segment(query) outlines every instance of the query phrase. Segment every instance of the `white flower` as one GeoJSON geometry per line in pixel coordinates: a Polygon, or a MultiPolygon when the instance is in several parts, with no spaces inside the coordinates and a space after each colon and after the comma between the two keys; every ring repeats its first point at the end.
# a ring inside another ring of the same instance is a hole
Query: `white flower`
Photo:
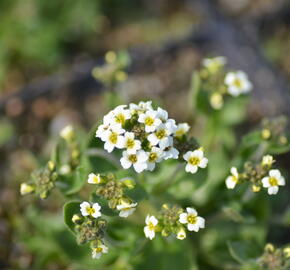
{"type": "Polygon", "coordinates": [[[97,245],[99,246],[95,248],[92,248],[92,258],[95,259],[99,259],[102,255],[103,254],[108,253],[108,247],[103,244],[99,244],[101,245],[97,245]]]}
{"type": "Polygon", "coordinates": [[[117,206],[117,210],[119,210],[120,211],[119,216],[122,217],[126,218],[127,217],[133,213],[136,209],[137,203],[130,203],[132,204],[127,203],[123,203],[118,205],[117,206]]]}
{"type": "Polygon", "coordinates": [[[22,195],[26,195],[32,193],[35,189],[36,188],[32,185],[30,185],[26,183],[22,183],[20,187],[20,194],[22,195]]]}
{"type": "Polygon", "coordinates": [[[121,164],[124,169],[128,169],[129,168],[133,165],[134,168],[136,172],[140,173],[141,172],[147,168],[147,163],[146,163],[148,158],[147,154],[142,150],[138,151],[137,150],[136,154],[130,154],[125,151],[123,151],[123,155],[121,159],[120,160],[121,164]]]}
{"type": "Polygon", "coordinates": [[[107,132],[108,132],[110,127],[108,126],[110,125],[100,124],[102,125],[98,126],[98,128],[96,132],[96,137],[101,139],[102,141],[106,141],[107,136],[107,132]]]}
{"type": "Polygon", "coordinates": [[[144,227],[144,231],[146,238],[149,238],[151,240],[155,237],[155,233],[156,227],[158,223],[158,220],[153,216],[151,216],[147,215],[145,222],[147,226],[144,227]]]}
{"type": "Polygon", "coordinates": [[[163,108],[158,107],[157,112],[157,116],[162,122],[166,122],[168,118],[168,113],[167,111],[162,109],[163,108]]]}
{"type": "Polygon", "coordinates": [[[141,149],[141,142],[139,140],[135,140],[135,136],[133,132],[127,132],[123,135],[125,136],[121,138],[121,144],[120,142],[121,148],[126,148],[128,154],[134,154],[139,150],[141,149]]]}
{"type": "Polygon", "coordinates": [[[204,67],[206,67],[211,73],[215,73],[217,71],[223,66],[227,63],[225,62],[227,62],[225,57],[220,56],[220,57],[209,58],[205,58],[202,63],[204,67]]]}
{"type": "Polygon", "coordinates": [[[65,175],[70,173],[71,172],[71,168],[70,165],[66,164],[65,164],[61,166],[59,170],[59,172],[61,175],[65,175]]]}
{"type": "Polygon", "coordinates": [[[268,194],[271,195],[275,194],[278,192],[279,188],[279,186],[284,186],[285,184],[285,180],[283,176],[281,174],[279,170],[275,169],[269,171],[269,176],[263,178],[262,181],[263,187],[268,188],[268,194]]]}
{"type": "Polygon", "coordinates": [[[88,179],[87,182],[91,184],[99,184],[101,183],[101,179],[100,174],[97,174],[97,175],[93,173],[91,173],[88,175],[88,179]]]}
{"type": "Polygon", "coordinates": [[[101,211],[100,213],[101,206],[97,203],[95,203],[92,205],[88,202],[85,201],[80,204],[80,210],[82,215],[85,216],[91,216],[95,218],[97,218],[101,216],[101,211]]]}
{"type": "Polygon", "coordinates": [[[181,213],[179,217],[179,222],[183,224],[187,224],[187,227],[189,231],[193,231],[198,232],[200,228],[204,228],[205,226],[205,222],[204,218],[200,217],[197,212],[194,208],[187,207],[186,209],[187,213],[181,213]]]}
{"type": "Polygon", "coordinates": [[[156,127],[160,124],[161,124],[161,120],[158,118],[157,117],[157,112],[153,110],[149,110],[144,113],[139,115],[138,122],[146,124],[145,125],[145,130],[147,133],[155,131],[156,127]]]}
{"type": "Polygon", "coordinates": [[[124,108],[128,106],[126,105],[118,105],[113,111],[113,123],[115,122],[117,124],[122,125],[120,126],[124,125],[124,124],[126,120],[131,118],[131,113],[129,109],[126,109],[124,108]]]}
{"type": "Polygon", "coordinates": [[[155,163],[157,162],[157,163],[161,161],[163,157],[163,152],[160,148],[156,147],[152,147],[150,152],[148,154],[147,166],[147,170],[152,171],[153,171],[155,167],[155,163]]]}
{"type": "Polygon", "coordinates": [[[175,132],[174,133],[175,137],[181,137],[186,134],[189,130],[190,128],[188,124],[186,123],[181,123],[177,125],[177,128],[175,132]]]}
{"type": "Polygon", "coordinates": [[[266,156],[263,156],[262,162],[262,166],[264,166],[271,167],[274,162],[273,156],[269,155],[264,155],[266,156]]]}
{"type": "Polygon", "coordinates": [[[152,105],[152,101],[149,101],[145,102],[141,101],[140,103],[139,101],[138,107],[142,110],[153,110],[152,105]]]}
{"type": "Polygon", "coordinates": [[[184,229],[183,228],[179,229],[179,231],[177,233],[177,237],[176,235],[177,239],[182,240],[184,240],[186,237],[186,233],[184,229]]]}
{"type": "Polygon", "coordinates": [[[169,135],[170,135],[175,131],[174,126],[174,124],[170,121],[170,122],[168,121],[164,124],[160,124],[156,129],[154,133],[150,134],[147,138],[151,145],[155,146],[155,145],[159,144],[159,146],[161,149],[165,149],[166,147],[170,146],[170,142],[169,135]]]}
{"type": "Polygon", "coordinates": [[[69,141],[73,138],[74,134],[74,130],[72,126],[70,125],[67,126],[61,130],[60,135],[62,138],[68,141],[69,141]]]}
{"type": "Polygon", "coordinates": [[[178,159],[179,155],[179,151],[175,148],[172,146],[173,142],[173,138],[171,137],[170,136],[169,141],[172,141],[172,145],[170,142],[170,146],[167,147],[164,151],[164,157],[162,157],[166,160],[170,158],[174,159],[178,159]]]}
{"type": "Polygon", "coordinates": [[[123,144],[123,136],[120,134],[124,133],[125,130],[121,128],[120,129],[118,125],[116,125],[112,127],[112,130],[107,130],[103,136],[103,137],[105,140],[104,149],[108,151],[109,153],[112,152],[115,147],[120,148],[122,148],[123,144]]]}
{"type": "Polygon", "coordinates": [[[252,85],[248,78],[247,74],[242,71],[239,71],[235,72],[228,72],[225,78],[225,84],[227,85],[229,94],[233,96],[238,96],[243,93],[246,93],[252,90],[252,85]]]}
{"type": "Polygon", "coordinates": [[[225,183],[226,181],[226,185],[228,189],[234,189],[238,181],[239,177],[239,175],[236,167],[232,167],[231,170],[230,169],[232,175],[227,177],[225,183]]]}
{"type": "Polygon", "coordinates": [[[204,157],[204,154],[202,150],[201,149],[197,149],[199,150],[189,151],[183,155],[184,160],[188,161],[187,162],[185,169],[186,172],[196,173],[198,169],[198,167],[203,168],[207,167],[208,159],[204,157]]]}

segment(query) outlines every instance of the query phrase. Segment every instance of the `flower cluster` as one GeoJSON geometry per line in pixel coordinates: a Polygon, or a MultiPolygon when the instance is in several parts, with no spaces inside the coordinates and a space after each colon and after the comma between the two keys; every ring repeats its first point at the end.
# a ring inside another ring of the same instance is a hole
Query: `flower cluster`
{"type": "Polygon", "coordinates": [[[125,194],[127,189],[133,189],[135,184],[132,179],[126,178],[119,180],[116,179],[115,175],[111,174],[105,175],[90,173],[87,182],[90,184],[97,184],[96,194],[104,199],[108,200],[108,206],[112,209],[117,209],[119,212],[119,216],[125,218],[132,214],[136,209],[137,203],[127,196],[125,194]]]}
{"type": "Polygon", "coordinates": [[[261,190],[261,187],[267,188],[269,196],[270,195],[278,194],[279,186],[285,186],[285,180],[278,169],[272,169],[272,164],[273,166],[274,161],[273,157],[269,155],[265,155],[260,163],[254,165],[250,162],[247,162],[244,167],[244,172],[239,173],[236,167],[231,167],[231,175],[227,177],[225,182],[228,189],[234,189],[236,185],[241,183],[248,182],[252,183],[252,188],[253,192],[257,192],[261,190]]]}
{"type": "Polygon", "coordinates": [[[116,149],[123,149],[122,156],[120,160],[122,167],[126,169],[133,167],[135,171],[139,173],[145,170],[153,171],[157,163],[169,159],[184,159],[188,163],[186,171],[195,173],[198,167],[204,168],[207,164],[207,159],[203,157],[203,152],[201,149],[194,151],[197,146],[189,141],[184,140],[189,129],[189,125],[185,123],[176,124],[175,120],[168,118],[168,112],[159,107],[155,110],[152,106],[151,101],[146,102],[141,102],[138,104],[120,105],[103,117],[103,123],[97,128],[96,137],[100,138],[104,143],[104,147],[109,153],[116,149]]]}
{"type": "Polygon", "coordinates": [[[104,245],[104,232],[106,228],[106,221],[101,218],[102,214],[101,213],[101,206],[97,203],[90,203],[85,201],[80,204],[80,210],[79,210],[81,214],[76,214],[72,216],[72,221],[75,225],[75,231],[77,235],[77,240],[79,244],[84,244],[89,243],[92,251],[92,258],[99,259],[103,253],[108,253],[108,247],[104,245]]]}
{"type": "Polygon", "coordinates": [[[210,93],[210,98],[209,98],[211,106],[215,109],[221,109],[223,105],[224,101],[224,96],[229,95],[236,97],[242,94],[245,94],[251,91],[253,87],[251,82],[250,82],[246,73],[240,70],[236,71],[232,71],[226,72],[225,67],[227,61],[225,57],[215,57],[213,58],[207,58],[203,60],[201,70],[199,71],[199,75],[202,81],[202,88],[210,93]]]}
{"type": "Polygon", "coordinates": [[[188,231],[193,231],[198,232],[200,229],[205,227],[205,222],[204,218],[200,217],[197,212],[194,208],[187,207],[185,212],[182,208],[176,206],[170,207],[165,204],[163,206],[158,219],[154,216],[147,215],[145,221],[146,225],[144,229],[145,236],[151,240],[155,237],[155,232],[161,232],[161,236],[167,237],[174,234],[177,239],[182,240],[186,238],[186,227],[188,231]]]}

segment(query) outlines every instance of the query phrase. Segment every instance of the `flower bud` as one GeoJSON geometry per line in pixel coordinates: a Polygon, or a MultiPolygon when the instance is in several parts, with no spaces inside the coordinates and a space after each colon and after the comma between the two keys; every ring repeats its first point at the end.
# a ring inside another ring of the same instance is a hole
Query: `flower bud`
{"type": "Polygon", "coordinates": [[[34,185],[30,185],[26,183],[22,183],[20,187],[20,191],[21,195],[26,195],[32,193],[35,189],[34,185]]]}
{"type": "Polygon", "coordinates": [[[49,161],[47,165],[50,171],[54,171],[55,167],[55,163],[53,161],[49,161]]]}
{"type": "Polygon", "coordinates": [[[290,258],[290,247],[287,247],[283,249],[283,252],[286,258],[290,258]]]}
{"type": "Polygon", "coordinates": [[[275,250],[275,248],[272,244],[268,243],[265,247],[265,251],[269,253],[273,253],[275,250]]]}
{"type": "Polygon", "coordinates": [[[252,185],[252,192],[259,192],[261,189],[261,187],[257,185],[253,184],[255,185],[252,185]]]}
{"type": "Polygon", "coordinates": [[[70,125],[67,126],[61,130],[60,135],[61,137],[67,141],[71,141],[74,137],[74,131],[72,126],[70,125]]]}
{"type": "Polygon", "coordinates": [[[127,179],[122,179],[121,182],[129,189],[133,189],[135,186],[135,181],[133,179],[125,178],[127,179]]]}
{"type": "Polygon", "coordinates": [[[185,228],[180,228],[178,232],[177,233],[177,239],[182,240],[186,238],[186,233],[184,229],[185,228]]]}
{"type": "Polygon", "coordinates": [[[82,218],[80,215],[76,214],[74,216],[73,214],[72,221],[73,223],[77,224],[81,224],[83,219],[82,218]]]}
{"type": "Polygon", "coordinates": [[[267,156],[263,156],[262,162],[262,166],[267,167],[271,167],[274,162],[274,160],[272,156],[270,155],[265,155],[267,156]]]}
{"type": "Polygon", "coordinates": [[[262,130],[262,134],[261,134],[263,139],[267,140],[268,139],[270,138],[271,134],[270,130],[268,129],[264,129],[262,130]]]}

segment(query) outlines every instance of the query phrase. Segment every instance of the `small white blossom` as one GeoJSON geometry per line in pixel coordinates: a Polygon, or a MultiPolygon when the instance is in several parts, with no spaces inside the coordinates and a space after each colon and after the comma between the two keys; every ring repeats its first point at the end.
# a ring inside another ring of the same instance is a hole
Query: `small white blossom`
{"type": "Polygon", "coordinates": [[[153,110],[152,105],[152,101],[148,101],[146,102],[140,101],[138,105],[141,110],[153,110]]]}
{"type": "Polygon", "coordinates": [[[262,166],[264,166],[271,167],[274,162],[273,156],[269,155],[265,155],[264,157],[263,155],[262,162],[262,166]]]}
{"type": "Polygon", "coordinates": [[[278,190],[279,190],[279,186],[284,186],[285,184],[285,180],[283,176],[281,174],[279,170],[275,169],[269,171],[269,176],[263,178],[262,181],[263,187],[268,188],[268,194],[271,195],[277,194],[278,190]]]}
{"type": "Polygon", "coordinates": [[[106,141],[107,136],[107,132],[108,132],[110,127],[108,126],[110,125],[101,124],[98,128],[96,132],[96,137],[101,139],[102,141],[106,141]]]}
{"type": "Polygon", "coordinates": [[[118,148],[122,148],[123,146],[123,136],[121,135],[124,131],[123,129],[119,129],[117,125],[115,126],[114,126],[113,130],[107,130],[103,136],[103,137],[105,140],[104,149],[108,151],[109,153],[113,151],[115,147],[118,148]]]}
{"type": "Polygon", "coordinates": [[[85,201],[80,204],[80,210],[82,215],[85,216],[91,216],[95,218],[97,218],[101,216],[101,211],[100,213],[101,207],[98,203],[95,203],[92,205],[88,202],[85,201]]]}
{"type": "Polygon", "coordinates": [[[115,123],[120,125],[123,126],[126,120],[131,118],[131,113],[129,109],[126,109],[124,108],[128,106],[126,105],[118,105],[113,111],[113,118],[112,118],[115,123]]]}
{"type": "Polygon", "coordinates": [[[158,223],[158,220],[153,216],[147,215],[146,220],[145,219],[146,226],[144,228],[144,232],[147,239],[148,237],[151,241],[155,236],[155,233],[156,227],[158,223]]]}
{"type": "Polygon", "coordinates": [[[239,175],[236,167],[232,167],[231,170],[230,169],[232,175],[231,175],[227,177],[225,182],[228,189],[234,189],[237,183],[238,183],[239,175]]]}
{"type": "Polygon", "coordinates": [[[177,125],[177,128],[175,132],[174,133],[175,137],[181,137],[186,134],[189,130],[190,128],[188,124],[186,123],[181,123],[177,125]]]}
{"type": "Polygon", "coordinates": [[[74,130],[72,126],[70,125],[67,126],[61,130],[60,135],[62,138],[68,141],[70,141],[74,136],[74,130]]]}
{"type": "Polygon", "coordinates": [[[95,248],[92,248],[92,258],[95,259],[99,259],[102,255],[103,254],[108,253],[108,247],[103,244],[99,244],[101,245],[97,245],[99,246],[95,248]]]}
{"type": "Polygon", "coordinates": [[[252,85],[248,78],[247,74],[242,71],[239,71],[235,72],[228,72],[225,78],[225,84],[227,85],[229,94],[233,96],[238,96],[243,93],[247,93],[252,90],[252,85]]]}
{"type": "MultiPolygon", "coordinates": [[[[164,160],[170,159],[170,158],[174,159],[178,159],[179,155],[179,151],[175,148],[172,146],[173,142],[172,144],[170,143],[170,146],[169,146],[165,149],[163,153],[164,155],[164,160]]],[[[172,137],[171,139],[170,137],[170,141],[172,140],[173,141],[172,137]]]]}
{"type": "Polygon", "coordinates": [[[128,169],[129,168],[133,165],[134,168],[136,172],[140,173],[141,172],[147,168],[147,161],[148,157],[146,153],[142,150],[138,151],[137,150],[136,154],[129,154],[128,152],[124,151],[123,150],[123,155],[121,159],[120,160],[121,164],[124,169],[128,169]]]}
{"type": "Polygon", "coordinates": [[[162,109],[163,108],[158,107],[157,112],[157,116],[162,122],[166,122],[168,119],[168,113],[167,111],[162,109]]]}
{"type": "Polygon", "coordinates": [[[117,206],[117,210],[119,210],[120,211],[119,216],[122,217],[126,218],[127,217],[133,213],[136,209],[137,203],[130,203],[132,204],[127,203],[123,203],[118,205],[117,206]]]}
{"type": "Polygon", "coordinates": [[[100,174],[97,174],[97,175],[93,173],[91,173],[88,175],[88,180],[86,181],[90,184],[99,184],[101,183],[101,179],[100,174]]]}
{"type": "Polygon", "coordinates": [[[123,135],[125,136],[121,138],[121,143],[120,141],[121,148],[126,148],[127,153],[130,154],[134,154],[139,150],[141,149],[141,142],[139,140],[135,140],[135,136],[133,132],[127,132],[123,135]]]}
{"type": "Polygon", "coordinates": [[[204,67],[206,67],[211,73],[215,73],[216,72],[222,67],[226,64],[227,61],[225,57],[219,56],[220,57],[209,58],[205,58],[202,63],[204,67]]]}
{"type": "Polygon", "coordinates": [[[184,240],[186,237],[186,233],[184,229],[182,227],[177,233],[177,237],[176,235],[177,239],[182,240],[184,240]]]}
{"type": "Polygon", "coordinates": [[[70,173],[71,172],[71,168],[70,165],[66,164],[65,164],[61,166],[59,170],[59,172],[61,175],[65,175],[70,173]]]}
{"type": "Polygon", "coordinates": [[[185,168],[186,172],[196,173],[198,169],[198,167],[203,168],[207,167],[208,159],[204,157],[204,154],[202,150],[201,149],[197,149],[199,150],[189,151],[183,155],[184,160],[188,161],[187,162],[187,164],[185,168]]]}
{"type": "Polygon", "coordinates": [[[147,166],[147,170],[152,171],[154,170],[155,166],[155,164],[161,161],[163,157],[164,153],[160,148],[156,147],[152,147],[150,152],[148,154],[147,166]]]}
{"type": "Polygon", "coordinates": [[[186,209],[187,213],[181,213],[179,217],[179,222],[183,224],[187,224],[187,227],[189,231],[193,231],[198,232],[200,228],[204,228],[205,226],[205,222],[204,218],[200,217],[197,212],[194,208],[187,207],[186,209]]]}
{"type": "Polygon", "coordinates": [[[157,126],[161,124],[161,120],[158,118],[157,117],[157,112],[153,110],[149,111],[147,111],[144,113],[139,115],[138,122],[146,124],[145,125],[145,130],[147,133],[155,131],[157,126]]]}

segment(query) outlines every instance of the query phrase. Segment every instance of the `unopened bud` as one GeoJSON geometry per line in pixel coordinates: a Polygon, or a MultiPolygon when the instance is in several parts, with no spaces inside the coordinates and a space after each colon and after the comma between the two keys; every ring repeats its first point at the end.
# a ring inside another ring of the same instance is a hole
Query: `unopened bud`
{"type": "Polygon", "coordinates": [[[266,243],[265,250],[266,252],[273,253],[275,250],[275,248],[272,244],[268,243],[267,245],[266,243]]]}
{"type": "Polygon", "coordinates": [[[81,215],[76,214],[74,216],[73,214],[72,221],[73,223],[77,224],[81,224],[83,219],[81,219],[83,218],[79,216],[81,215]]]}
{"type": "Polygon", "coordinates": [[[71,141],[74,137],[74,131],[72,126],[70,125],[67,126],[61,130],[60,135],[61,137],[67,141],[71,141]]]}
{"type": "Polygon", "coordinates": [[[267,156],[263,156],[262,162],[262,166],[271,167],[274,162],[274,160],[272,156],[270,155],[265,155],[267,156]]]}
{"type": "Polygon", "coordinates": [[[264,129],[262,130],[262,134],[261,134],[263,139],[267,140],[268,139],[270,138],[271,134],[270,130],[268,129],[264,129]]]}
{"type": "Polygon", "coordinates": [[[182,240],[186,238],[186,233],[184,229],[185,228],[180,228],[177,233],[177,239],[182,240]]]}
{"type": "Polygon", "coordinates": [[[280,143],[283,144],[287,144],[288,140],[285,136],[280,136],[279,139],[280,143]]]}
{"type": "Polygon", "coordinates": [[[287,247],[283,249],[283,252],[286,258],[290,258],[290,247],[287,247]]]}
{"type": "Polygon", "coordinates": [[[32,193],[35,189],[34,185],[30,185],[26,183],[22,183],[20,187],[20,191],[21,195],[26,195],[32,193]]]}
{"type": "Polygon", "coordinates": [[[259,192],[261,189],[261,187],[257,185],[253,184],[255,185],[252,185],[252,192],[259,192]]]}
{"type": "Polygon", "coordinates": [[[116,53],[112,51],[108,51],[105,55],[105,59],[107,63],[112,63],[116,61],[117,57],[116,53]]]}
{"type": "Polygon", "coordinates": [[[53,161],[49,161],[47,165],[50,171],[53,171],[55,168],[55,163],[53,161]]]}
{"type": "Polygon", "coordinates": [[[125,178],[127,179],[122,179],[121,181],[127,188],[132,189],[135,187],[135,181],[133,179],[125,178]]]}
{"type": "Polygon", "coordinates": [[[169,229],[164,228],[161,232],[162,236],[164,237],[168,237],[170,233],[168,230],[169,229]]]}

